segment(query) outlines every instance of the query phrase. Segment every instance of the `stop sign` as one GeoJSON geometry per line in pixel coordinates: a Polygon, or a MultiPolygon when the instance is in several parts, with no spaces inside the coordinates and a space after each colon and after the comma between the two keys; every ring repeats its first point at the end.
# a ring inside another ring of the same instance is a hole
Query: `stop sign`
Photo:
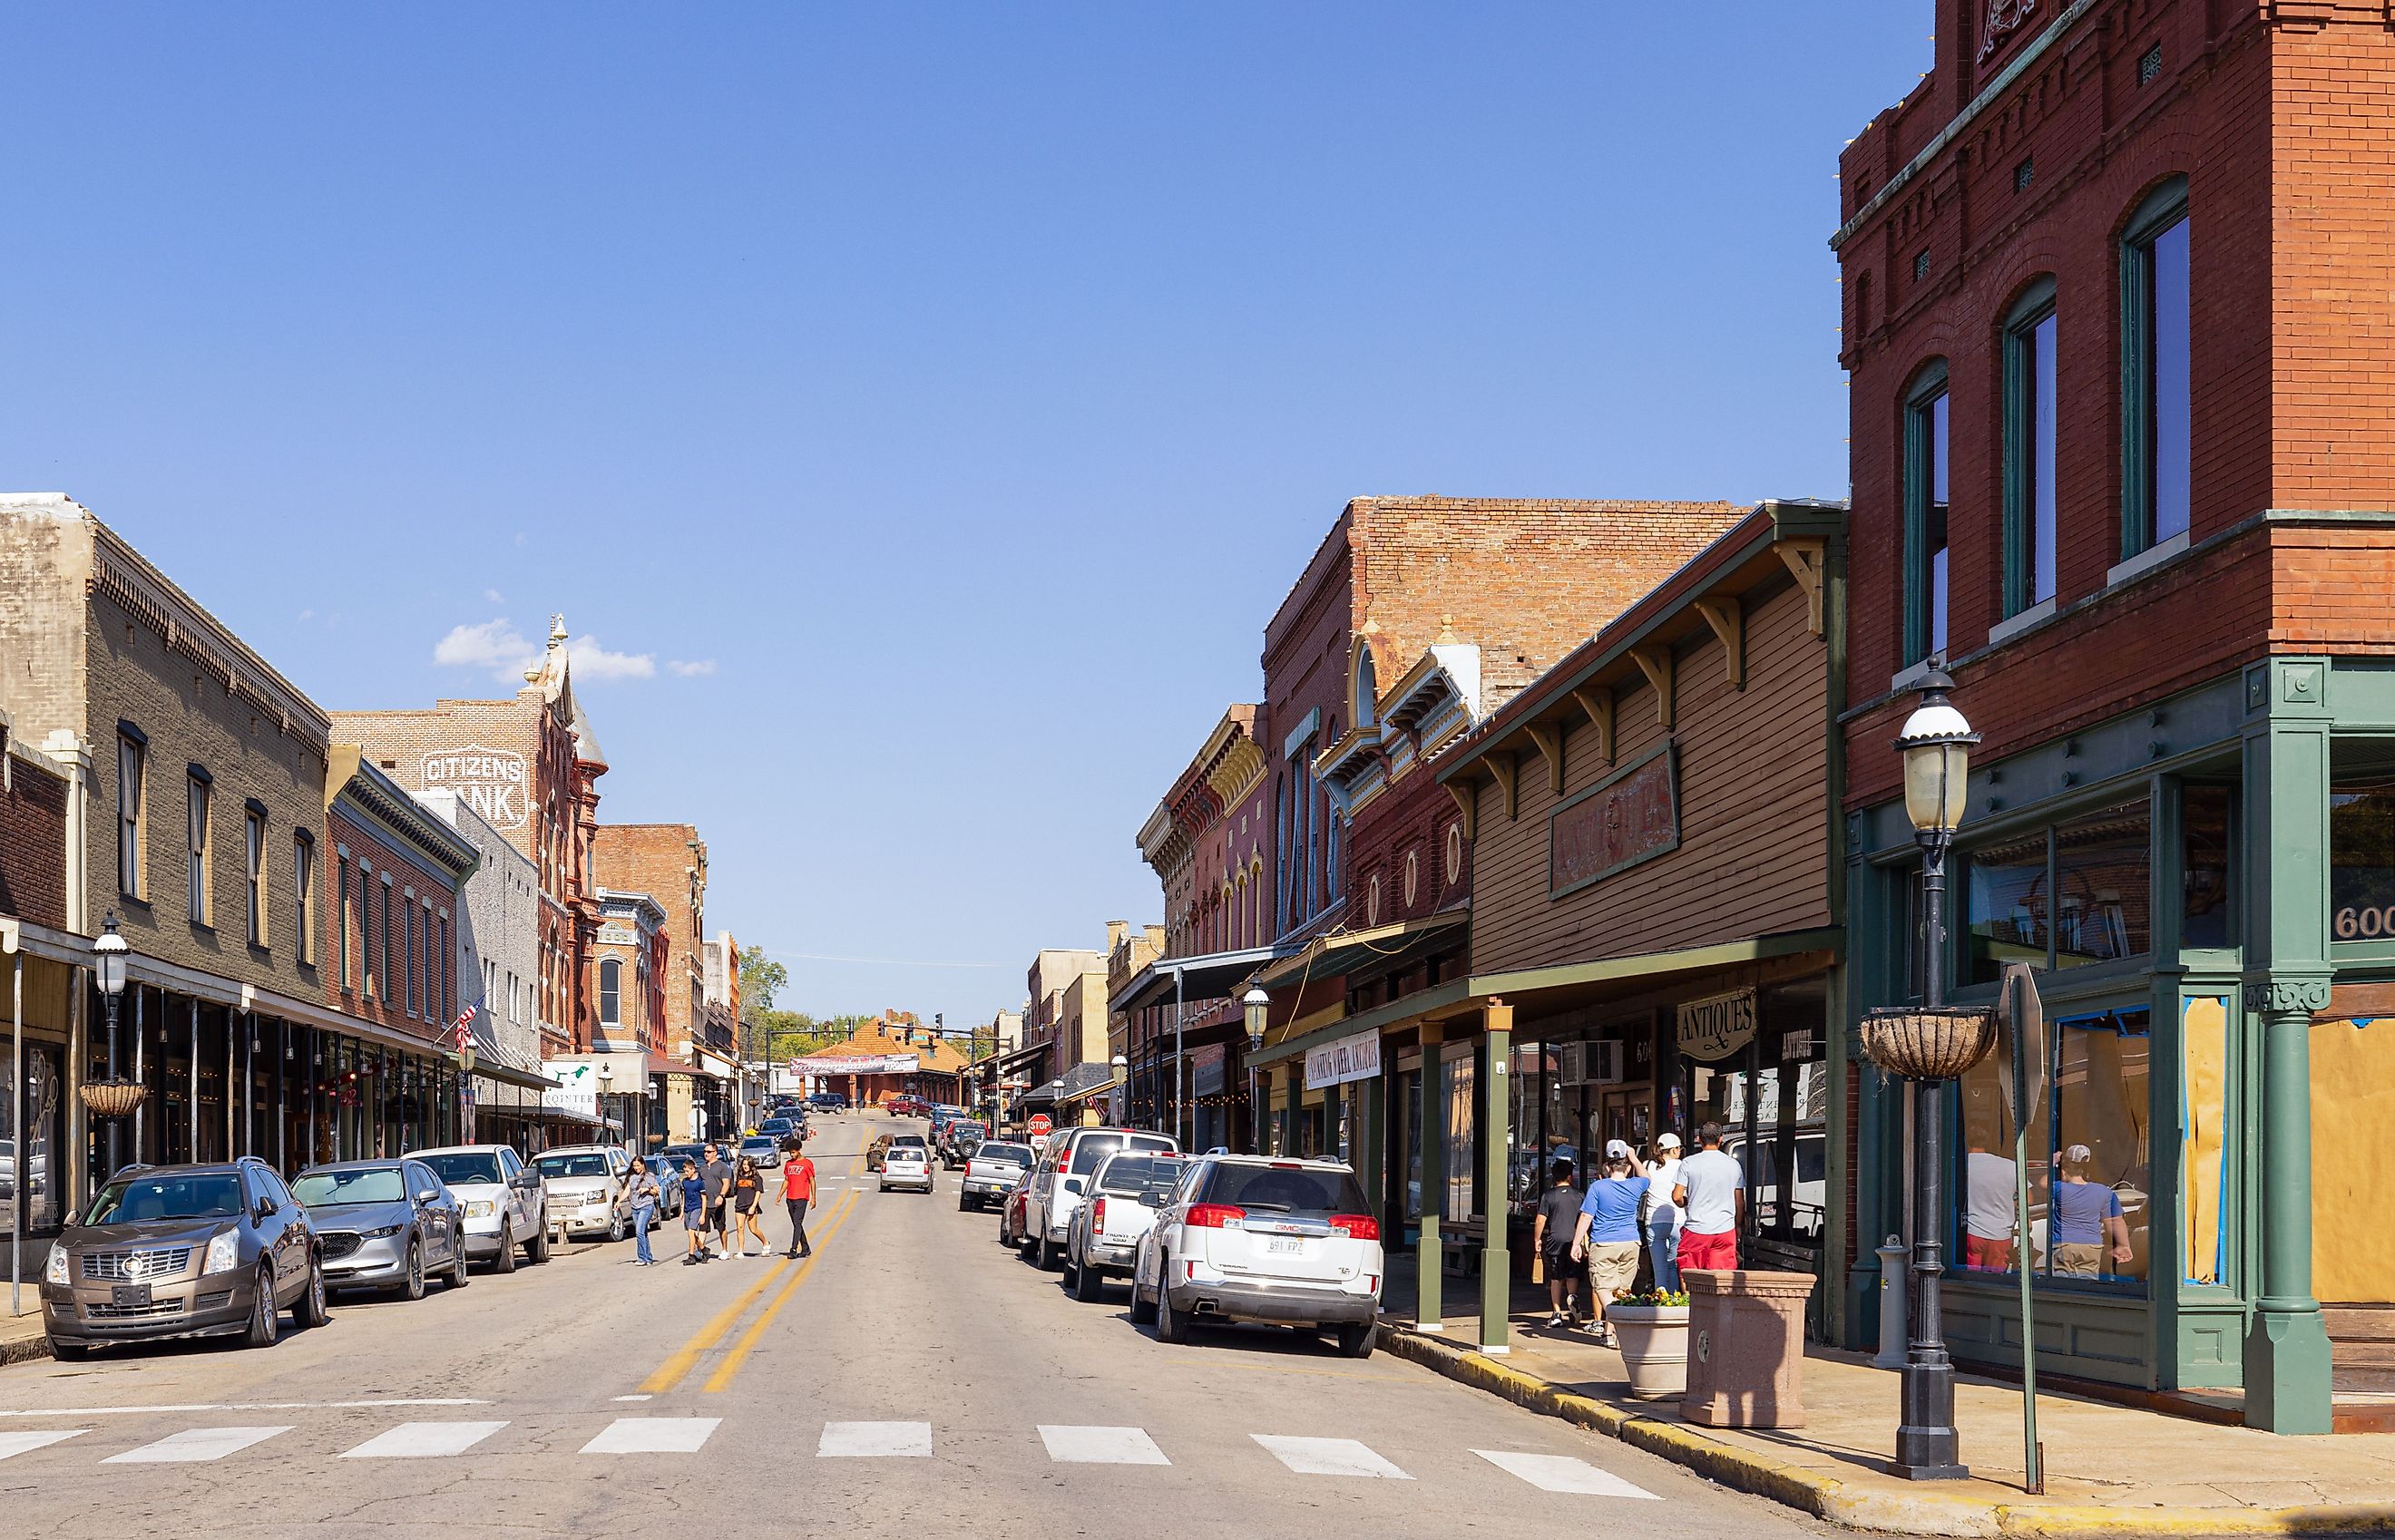
{"type": "Polygon", "coordinates": [[[1052,1132],[1052,1122],[1046,1113],[1036,1113],[1028,1120],[1027,1130],[1030,1136],[1036,1139],[1044,1139],[1052,1132]]]}

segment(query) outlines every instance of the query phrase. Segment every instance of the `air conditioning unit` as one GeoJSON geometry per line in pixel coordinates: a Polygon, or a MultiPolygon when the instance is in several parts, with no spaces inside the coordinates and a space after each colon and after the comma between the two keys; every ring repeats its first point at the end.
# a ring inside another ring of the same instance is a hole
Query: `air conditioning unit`
{"type": "Polygon", "coordinates": [[[1624,1045],[1618,1041],[1598,1041],[1583,1045],[1587,1051],[1587,1083],[1600,1085],[1620,1085],[1623,1080],[1624,1045]]]}
{"type": "Polygon", "coordinates": [[[1586,1083],[1586,1045],[1580,1043],[1568,1043],[1556,1046],[1556,1084],[1560,1086],[1573,1086],[1586,1083]]]}

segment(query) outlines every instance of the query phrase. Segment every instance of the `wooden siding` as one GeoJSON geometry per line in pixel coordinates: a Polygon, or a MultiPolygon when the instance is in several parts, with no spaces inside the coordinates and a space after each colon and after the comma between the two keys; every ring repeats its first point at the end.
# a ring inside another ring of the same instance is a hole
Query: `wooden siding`
{"type": "MultiPolygon", "coordinates": [[[[1480,779],[1474,862],[1473,972],[1484,974],[1702,945],[1831,924],[1827,882],[1827,647],[1807,629],[1806,599],[1783,581],[1755,594],[1745,623],[1747,688],[1730,687],[1722,645],[1700,624],[1674,648],[1681,836],[1677,849],[1554,901],[1549,898],[1549,815],[1556,804],[1546,764],[1525,738],[1519,758],[1518,817],[1506,817],[1502,792],[1488,777],[1480,779]]],[[[1611,764],[1598,759],[1596,733],[1582,716],[1565,738],[1566,799],[1595,784],[1663,742],[1654,691],[1643,680],[1615,691],[1620,743],[1611,764]]]]}

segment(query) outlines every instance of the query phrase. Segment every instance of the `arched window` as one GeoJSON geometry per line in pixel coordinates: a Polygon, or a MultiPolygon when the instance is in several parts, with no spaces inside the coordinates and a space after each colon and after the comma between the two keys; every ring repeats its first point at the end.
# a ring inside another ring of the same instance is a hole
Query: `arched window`
{"type": "Polygon", "coordinates": [[[601,1026],[610,1029],[617,1027],[621,1020],[621,962],[618,958],[611,957],[602,960],[600,966],[600,994],[599,1008],[601,1026]]]}
{"type": "Polygon", "coordinates": [[[1376,723],[1377,683],[1375,664],[1369,638],[1358,637],[1351,669],[1351,715],[1358,728],[1369,728],[1376,723]]]}

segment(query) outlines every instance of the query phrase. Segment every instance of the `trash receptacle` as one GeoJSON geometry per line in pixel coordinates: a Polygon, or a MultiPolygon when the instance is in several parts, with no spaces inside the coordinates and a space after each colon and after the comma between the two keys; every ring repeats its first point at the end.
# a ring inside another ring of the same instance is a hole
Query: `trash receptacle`
{"type": "Polygon", "coordinates": [[[1817,1282],[1811,1274],[1756,1270],[1695,1270],[1682,1274],[1690,1301],[1687,1389],[1683,1398],[1683,1415],[1691,1422],[1714,1427],[1791,1428],[1803,1426],[1802,1378],[1804,1324],[1806,1302],[1817,1282]]]}

